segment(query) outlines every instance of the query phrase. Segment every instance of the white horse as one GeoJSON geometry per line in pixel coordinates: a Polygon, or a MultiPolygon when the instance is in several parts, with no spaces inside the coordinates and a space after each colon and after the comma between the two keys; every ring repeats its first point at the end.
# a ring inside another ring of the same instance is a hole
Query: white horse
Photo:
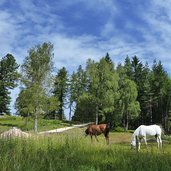
{"type": "Polygon", "coordinates": [[[147,139],[145,139],[149,136],[155,136],[156,140],[157,140],[158,148],[160,148],[161,147],[162,149],[162,143],[161,136],[162,130],[160,126],[156,125],[152,125],[146,126],[147,125],[142,125],[138,127],[134,132],[132,136],[131,142],[131,146],[134,147],[136,147],[137,151],[141,150],[140,149],[140,143],[142,138],[147,146],[147,139]]]}

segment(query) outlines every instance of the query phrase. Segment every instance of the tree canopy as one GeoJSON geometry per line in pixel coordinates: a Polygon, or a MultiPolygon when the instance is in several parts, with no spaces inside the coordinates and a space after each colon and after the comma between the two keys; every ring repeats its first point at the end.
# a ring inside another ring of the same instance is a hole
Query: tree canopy
{"type": "Polygon", "coordinates": [[[21,67],[22,67],[22,79],[21,79],[23,86],[23,88],[19,95],[16,102],[16,106],[17,110],[20,115],[28,116],[29,115],[33,116],[35,121],[34,128],[35,132],[37,132],[37,120],[40,115],[45,113],[50,110],[55,110],[58,106],[59,104],[57,98],[55,101],[50,97],[49,90],[50,81],[52,77],[51,72],[53,68],[53,60],[52,62],[53,56],[53,45],[50,43],[43,43],[42,45],[38,45],[33,48],[32,47],[29,51],[29,55],[25,58],[24,62],[21,67]],[[47,104],[50,104],[51,106],[47,107],[47,104]],[[56,108],[55,105],[51,102],[56,103],[56,108]],[[54,106],[52,109],[51,105],[52,106],[54,106]]]}
{"type": "MultiPolygon", "coordinates": [[[[69,111],[69,119],[76,121],[83,122],[92,121],[97,123],[104,122],[110,122],[113,127],[118,126],[124,127],[126,131],[127,129],[134,128],[141,124],[162,124],[166,130],[170,130],[171,124],[170,120],[171,116],[171,81],[170,77],[164,68],[161,61],[154,60],[152,67],[150,68],[147,62],[143,63],[138,56],[134,56],[132,57],[126,56],[123,64],[119,63],[117,66],[108,53],[98,61],[88,59],[84,69],[82,65],[78,66],[77,70],[70,74],[67,68],[63,67],[54,72],[53,67],[53,44],[45,42],[30,49],[27,56],[21,66],[21,79],[22,87],[16,101],[17,114],[26,117],[30,116],[35,118],[35,133],[37,130],[37,121],[38,117],[45,117],[53,119],[65,119],[66,109],[69,111]]],[[[9,89],[12,89],[17,86],[16,82],[20,75],[17,71],[18,66],[13,56],[9,54],[0,60],[0,91],[0,113],[9,113],[9,108],[10,98],[9,89]]]]}

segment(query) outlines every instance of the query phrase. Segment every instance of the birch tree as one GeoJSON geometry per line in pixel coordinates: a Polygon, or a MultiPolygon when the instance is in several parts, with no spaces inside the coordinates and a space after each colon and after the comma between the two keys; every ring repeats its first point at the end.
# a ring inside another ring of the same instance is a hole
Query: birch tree
{"type": "Polygon", "coordinates": [[[53,60],[53,45],[50,43],[43,43],[42,45],[38,45],[34,47],[29,50],[29,54],[25,59],[23,64],[22,65],[22,78],[23,88],[28,91],[26,92],[31,92],[30,100],[28,100],[28,102],[27,106],[29,106],[29,112],[33,115],[34,119],[34,131],[36,132],[38,131],[37,124],[38,120],[38,116],[44,112],[44,108],[46,101],[47,85],[51,77],[51,73],[53,65],[52,58],[53,60]]]}

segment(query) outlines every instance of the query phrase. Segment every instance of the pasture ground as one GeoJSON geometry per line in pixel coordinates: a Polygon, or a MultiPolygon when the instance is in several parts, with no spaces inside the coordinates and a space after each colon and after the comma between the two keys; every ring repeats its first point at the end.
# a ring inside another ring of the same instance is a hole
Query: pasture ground
{"type": "Polygon", "coordinates": [[[162,151],[158,150],[155,142],[151,141],[146,149],[144,144],[141,150],[138,154],[135,150],[130,150],[130,145],[131,133],[124,133],[110,132],[110,145],[106,145],[105,139],[101,134],[98,138],[100,142],[96,142],[95,137],[91,143],[90,137],[85,137],[84,132],[85,128],[76,128],[62,133],[37,136],[27,139],[22,139],[18,138],[12,139],[0,139],[0,167],[2,171],[70,171],[135,171],[171,171],[171,148],[170,139],[164,140],[164,147],[162,151]]]}
{"type": "MultiPolygon", "coordinates": [[[[90,137],[85,137],[84,132],[86,128],[75,128],[65,132],[56,134],[34,135],[29,138],[22,138],[0,139],[0,170],[3,171],[171,171],[171,139],[168,135],[163,138],[163,150],[158,150],[156,143],[152,138],[148,144],[148,148],[142,145],[140,153],[130,149],[131,133],[119,132],[110,132],[110,144],[106,145],[105,139],[103,135],[98,136],[99,143],[94,137],[92,143],[90,137]]],[[[0,133],[9,129],[14,126],[19,128],[26,132],[33,133],[33,120],[30,118],[26,120],[20,117],[7,117],[3,118],[0,118],[0,133]]],[[[71,126],[70,123],[58,121],[59,120],[47,120],[39,119],[38,126],[39,131],[42,131],[71,126]]]]}

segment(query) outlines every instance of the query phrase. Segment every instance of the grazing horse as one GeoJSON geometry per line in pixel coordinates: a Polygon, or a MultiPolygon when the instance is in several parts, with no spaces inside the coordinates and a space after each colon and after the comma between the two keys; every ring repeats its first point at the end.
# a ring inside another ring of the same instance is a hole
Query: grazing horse
{"type": "Polygon", "coordinates": [[[91,139],[92,142],[92,136],[96,136],[95,137],[98,142],[97,136],[101,134],[104,134],[107,144],[109,144],[109,126],[110,128],[109,124],[101,124],[97,125],[93,124],[94,125],[89,125],[87,129],[85,131],[86,135],[90,135],[91,139]]]}
{"type": "Polygon", "coordinates": [[[161,147],[162,149],[162,143],[161,136],[162,130],[160,126],[156,125],[152,125],[146,126],[147,125],[142,125],[138,127],[134,132],[132,136],[131,142],[131,146],[134,147],[136,147],[137,151],[141,150],[140,149],[140,143],[142,138],[147,146],[147,139],[145,139],[149,136],[155,136],[156,140],[157,140],[158,148],[161,147]]]}

